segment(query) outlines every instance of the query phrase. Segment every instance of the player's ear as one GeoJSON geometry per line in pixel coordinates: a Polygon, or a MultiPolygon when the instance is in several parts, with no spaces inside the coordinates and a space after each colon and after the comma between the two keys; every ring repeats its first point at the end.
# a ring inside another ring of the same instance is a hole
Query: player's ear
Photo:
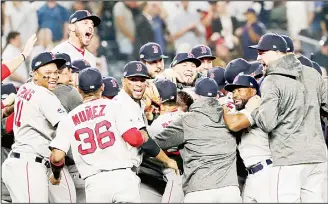
{"type": "Polygon", "coordinates": [[[105,87],[104,83],[102,83],[102,86],[100,88],[101,92],[103,92],[105,87]]]}
{"type": "Polygon", "coordinates": [[[76,28],[75,29],[75,24],[68,24],[68,27],[69,31],[74,32],[75,32],[76,28]]]}

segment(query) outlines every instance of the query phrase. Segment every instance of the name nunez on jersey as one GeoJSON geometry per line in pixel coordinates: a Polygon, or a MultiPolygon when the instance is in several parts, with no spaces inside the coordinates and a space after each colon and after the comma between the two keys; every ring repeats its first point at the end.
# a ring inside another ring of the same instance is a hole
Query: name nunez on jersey
{"type": "Polygon", "coordinates": [[[81,111],[76,114],[72,116],[72,120],[73,120],[75,126],[80,124],[81,123],[92,120],[94,119],[105,115],[104,112],[105,107],[106,109],[106,105],[95,105],[93,106],[87,106],[86,105],[85,110],[81,111]]]}

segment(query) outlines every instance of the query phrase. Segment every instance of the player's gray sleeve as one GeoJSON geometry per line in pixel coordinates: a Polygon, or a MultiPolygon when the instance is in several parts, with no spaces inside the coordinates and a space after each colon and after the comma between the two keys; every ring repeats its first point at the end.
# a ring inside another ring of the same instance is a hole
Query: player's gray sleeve
{"type": "Polygon", "coordinates": [[[322,79],[320,79],[320,91],[319,96],[321,96],[321,108],[324,112],[328,114],[328,91],[327,93],[328,85],[328,81],[326,81],[322,79]]]}
{"type": "Polygon", "coordinates": [[[268,79],[269,80],[264,80],[261,86],[261,102],[260,106],[253,111],[252,111],[251,115],[253,118],[257,126],[267,133],[271,132],[277,125],[278,123],[278,111],[279,95],[279,91],[276,85],[273,81],[268,79]]]}
{"type": "Polygon", "coordinates": [[[161,148],[161,149],[165,150],[169,149],[173,147],[176,147],[180,145],[184,142],[183,122],[183,117],[181,116],[175,120],[170,123],[165,129],[155,136],[154,140],[161,148]]]}
{"type": "Polygon", "coordinates": [[[67,85],[58,85],[54,91],[53,92],[57,97],[60,101],[62,105],[66,110],[68,112],[69,112],[74,109],[79,105],[82,104],[82,97],[74,87],[67,85]]]}

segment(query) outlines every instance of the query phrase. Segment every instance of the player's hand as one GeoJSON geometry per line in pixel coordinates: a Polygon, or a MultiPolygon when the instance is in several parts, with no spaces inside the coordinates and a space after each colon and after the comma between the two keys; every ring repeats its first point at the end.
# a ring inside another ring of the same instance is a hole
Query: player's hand
{"type": "Polygon", "coordinates": [[[3,105],[6,107],[12,105],[14,103],[16,95],[15,93],[11,93],[7,98],[2,101],[3,105]]]}
{"type": "Polygon", "coordinates": [[[54,185],[59,185],[60,184],[61,176],[60,174],[60,177],[58,179],[54,178],[54,176],[52,173],[49,179],[50,182],[54,185]]]}
{"type": "Polygon", "coordinates": [[[169,68],[170,69],[166,69],[160,74],[155,78],[157,78],[161,79],[161,78],[169,80],[176,84],[177,83],[177,79],[180,77],[178,75],[173,69],[169,68]]]}
{"type": "Polygon", "coordinates": [[[177,164],[175,160],[171,159],[170,158],[167,162],[166,164],[165,162],[165,166],[169,168],[174,169],[176,174],[179,175],[179,169],[177,164]]]}
{"type": "Polygon", "coordinates": [[[28,40],[26,44],[22,53],[27,59],[28,55],[29,57],[31,53],[35,43],[37,41],[37,37],[36,34],[33,34],[28,40]]]}
{"type": "Polygon", "coordinates": [[[255,109],[259,107],[261,102],[261,98],[257,95],[254,96],[248,100],[248,101],[245,106],[245,109],[250,112],[251,112],[255,109]]]}

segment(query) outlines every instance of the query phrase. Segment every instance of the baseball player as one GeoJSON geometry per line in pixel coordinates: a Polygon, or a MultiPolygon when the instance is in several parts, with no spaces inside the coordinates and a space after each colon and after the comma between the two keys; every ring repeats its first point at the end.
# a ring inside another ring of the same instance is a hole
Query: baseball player
{"type": "MultiPolygon", "coordinates": [[[[153,122],[149,128],[149,135],[154,138],[167,126],[178,117],[183,113],[179,108],[176,103],[177,97],[177,88],[175,84],[169,80],[159,80],[155,82],[155,84],[160,94],[162,104],[161,109],[161,115],[156,119],[153,122]]],[[[180,175],[176,175],[171,169],[164,169],[162,170],[165,180],[166,178],[166,185],[165,190],[163,194],[161,202],[164,203],[179,203],[183,201],[184,195],[182,189],[182,178],[180,175]]],[[[177,148],[173,148],[167,151],[168,156],[174,159],[178,162],[181,173],[183,168],[182,165],[182,160],[179,152],[177,148]]]]}
{"type": "Polygon", "coordinates": [[[104,87],[105,85],[104,90],[102,94],[103,98],[112,99],[119,93],[120,89],[119,90],[119,85],[117,81],[114,77],[106,77],[103,79],[104,87]]]}
{"type": "Polygon", "coordinates": [[[177,83],[178,88],[181,89],[184,87],[189,87],[194,86],[195,81],[197,76],[197,67],[201,66],[201,62],[199,59],[195,58],[193,54],[189,53],[178,53],[175,57],[170,65],[170,66],[175,73],[176,77],[173,81],[177,83]]]}
{"type": "MultiPolygon", "coordinates": [[[[301,64],[294,54],[286,54],[287,48],[286,41],[280,36],[276,34],[268,33],[262,36],[258,44],[250,47],[257,49],[259,53],[258,60],[267,66],[264,80],[261,86],[261,92],[262,102],[252,98],[248,101],[247,106],[254,109],[248,117],[251,117],[256,125],[269,134],[270,149],[273,157],[273,163],[271,179],[273,202],[323,202],[322,194],[322,190],[324,186],[324,175],[327,171],[327,150],[322,133],[320,118],[320,109],[326,113],[328,112],[327,87],[319,73],[313,69],[301,64]]],[[[239,120],[245,120],[243,128],[252,125],[246,116],[239,120]]]]}
{"type": "Polygon", "coordinates": [[[199,73],[199,77],[198,78],[201,76],[207,76],[207,72],[211,69],[213,68],[213,60],[217,59],[215,58],[217,57],[213,56],[211,49],[208,46],[204,45],[197,45],[191,49],[191,53],[193,54],[195,58],[199,59],[201,61],[201,65],[198,67],[197,72],[199,73]]]}
{"type": "Polygon", "coordinates": [[[156,76],[164,71],[164,59],[169,57],[164,55],[161,46],[158,44],[153,42],[149,42],[145,44],[140,48],[139,53],[140,61],[144,63],[147,67],[148,71],[149,74],[152,79],[156,78],[156,76]]]}
{"type": "Polygon", "coordinates": [[[218,92],[217,98],[220,100],[220,98],[223,98],[228,93],[224,88],[224,87],[226,84],[224,76],[225,69],[221,67],[213,67],[213,68],[207,71],[207,77],[213,79],[214,79],[218,86],[219,91],[218,92]]]}
{"type": "MultiPolygon", "coordinates": [[[[241,116],[237,113],[231,115],[230,109],[223,105],[224,112],[223,116],[228,129],[235,132],[243,131],[240,142],[238,145],[238,149],[241,157],[246,167],[248,174],[242,193],[243,202],[248,203],[252,202],[263,203],[272,202],[270,191],[271,185],[270,183],[272,166],[272,157],[269,145],[269,141],[268,134],[255,125],[245,130],[240,129],[239,123],[244,122],[238,118],[241,116]]],[[[247,109],[246,104],[251,97],[259,97],[259,87],[255,79],[248,75],[236,76],[233,83],[225,86],[226,90],[233,93],[233,98],[236,110],[242,113],[248,111],[252,111],[247,109]]]]}
{"type": "Polygon", "coordinates": [[[80,60],[76,60],[72,61],[72,66],[76,68],[77,69],[72,69],[72,79],[71,83],[73,86],[73,87],[77,88],[78,86],[78,73],[84,69],[90,67],[91,67],[90,63],[88,62],[84,59],[78,59],[80,60]]]}
{"type": "Polygon", "coordinates": [[[89,45],[94,34],[94,28],[100,24],[101,22],[100,18],[94,15],[91,15],[89,11],[85,10],[78,10],[70,16],[69,21],[68,30],[69,28],[69,39],[66,41],[61,43],[55,47],[52,51],[54,53],[66,53],[70,56],[72,61],[77,60],[84,59],[91,64],[92,67],[96,67],[96,58],[85,48],[89,45]]]}
{"type": "MultiPolygon", "coordinates": [[[[13,202],[48,202],[50,197],[55,197],[60,195],[52,195],[52,191],[49,192],[48,185],[48,176],[51,172],[49,164],[49,156],[50,152],[48,146],[55,135],[55,130],[61,117],[66,115],[66,112],[55,95],[51,92],[56,88],[56,84],[58,79],[58,67],[65,65],[65,60],[56,58],[54,54],[50,52],[43,52],[32,59],[33,81],[22,85],[18,91],[15,101],[14,133],[15,137],[15,141],[9,154],[2,167],[3,176],[3,180],[9,191],[13,202]]],[[[67,171],[63,170],[63,175],[65,179],[62,185],[67,187],[66,192],[62,192],[60,196],[70,202],[75,202],[75,190],[73,182],[67,171]]]]}
{"type": "Polygon", "coordinates": [[[1,65],[1,80],[3,80],[7,78],[11,73],[15,72],[18,67],[24,62],[25,62],[26,58],[29,57],[32,51],[34,45],[37,40],[36,34],[33,34],[28,40],[21,55],[20,55],[9,61],[3,62],[1,65]]]}
{"type": "Polygon", "coordinates": [[[183,114],[173,121],[156,136],[154,140],[164,149],[168,149],[179,146],[181,147],[181,156],[183,160],[183,189],[185,196],[183,202],[241,202],[240,192],[238,186],[236,167],[236,141],[225,127],[222,115],[222,109],[218,108],[218,104],[216,98],[218,87],[216,83],[213,79],[205,78],[201,78],[196,81],[195,92],[196,96],[195,101],[190,107],[190,112],[183,114]]]}
{"type": "Polygon", "coordinates": [[[139,180],[136,175],[131,169],[133,165],[127,143],[133,147],[140,147],[142,151],[158,159],[171,168],[177,170],[177,166],[175,162],[167,157],[151,138],[148,138],[144,130],[139,131],[134,124],[129,118],[130,113],[121,108],[125,104],[120,104],[112,100],[102,99],[102,92],[104,88],[102,77],[99,71],[95,68],[87,68],[79,73],[79,91],[82,95],[84,103],[79,106],[62,119],[58,126],[57,133],[57,137],[53,140],[49,146],[52,150],[50,161],[54,173],[50,179],[51,183],[56,185],[61,182],[61,169],[63,168],[65,155],[71,146],[73,152],[73,156],[81,176],[86,182],[86,203],[105,202],[140,202],[139,187],[139,180]]]}

